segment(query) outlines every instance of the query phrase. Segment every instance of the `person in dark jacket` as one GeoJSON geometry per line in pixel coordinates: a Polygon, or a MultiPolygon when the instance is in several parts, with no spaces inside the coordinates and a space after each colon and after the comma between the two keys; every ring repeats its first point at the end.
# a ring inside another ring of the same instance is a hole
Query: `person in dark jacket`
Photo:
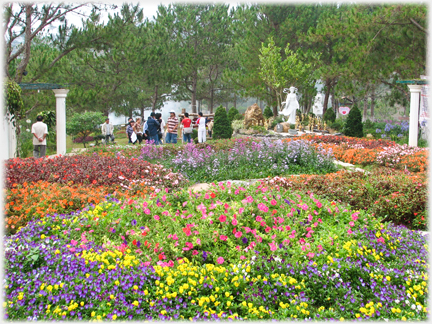
{"type": "Polygon", "coordinates": [[[127,127],[126,131],[129,139],[130,141],[130,143],[135,144],[137,140],[136,136],[135,139],[132,139],[132,135],[136,133],[134,132],[133,128],[134,130],[134,125],[135,125],[134,121],[131,121],[127,127]]]}
{"type": "Polygon", "coordinates": [[[150,115],[150,116],[147,121],[147,128],[149,135],[149,141],[152,141],[153,139],[153,144],[157,145],[159,144],[158,131],[160,126],[159,122],[155,119],[155,114],[153,111],[150,115]]]}

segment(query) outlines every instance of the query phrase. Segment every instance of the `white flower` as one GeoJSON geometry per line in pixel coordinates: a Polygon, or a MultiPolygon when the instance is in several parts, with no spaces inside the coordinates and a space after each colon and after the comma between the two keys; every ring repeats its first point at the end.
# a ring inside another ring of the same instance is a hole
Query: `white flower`
{"type": "Polygon", "coordinates": [[[30,129],[26,129],[27,132],[30,132],[30,129]]]}
{"type": "Polygon", "coordinates": [[[422,305],[417,305],[417,309],[420,310],[422,310],[422,305]]]}
{"type": "Polygon", "coordinates": [[[395,301],[396,304],[399,304],[400,301],[397,299],[395,301]]]}
{"type": "Polygon", "coordinates": [[[414,304],[412,304],[411,307],[411,309],[415,310],[416,309],[416,305],[414,304]]]}
{"type": "Polygon", "coordinates": [[[32,120],[28,119],[25,121],[29,124],[32,122],[30,121],[32,120]]]}

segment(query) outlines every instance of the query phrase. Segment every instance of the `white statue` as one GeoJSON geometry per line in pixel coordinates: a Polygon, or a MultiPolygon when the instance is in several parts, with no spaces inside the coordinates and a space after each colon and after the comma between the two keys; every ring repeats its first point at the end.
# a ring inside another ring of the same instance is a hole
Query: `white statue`
{"type": "Polygon", "coordinates": [[[313,113],[316,115],[322,115],[323,113],[323,101],[322,103],[323,98],[321,93],[318,93],[315,98],[313,108],[313,113]]]}
{"type": "Polygon", "coordinates": [[[295,95],[296,88],[292,86],[288,89],[286,88],[282,91],[285,93],[289,92],[287,91],[289,90],[291,92],[287,94],[287,96],[286,101],[282,103],[282,107],[285,103],[285,108],[279,113],[282,115],[289,116],[288,120],[287,122],[291,124],[295,124],[296,111],[299,109],[299,102],[298,104],[296,93],[295,95]]]}

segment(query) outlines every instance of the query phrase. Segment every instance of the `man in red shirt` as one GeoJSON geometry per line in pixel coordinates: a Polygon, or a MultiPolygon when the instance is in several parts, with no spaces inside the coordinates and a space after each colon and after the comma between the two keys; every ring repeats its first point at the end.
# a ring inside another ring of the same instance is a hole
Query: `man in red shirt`
{"type": "Polygon", "coordinates": [[[192,125],[192,121],[189,117],[189,115],[186,111],[184,114],[185,117],[181,122],[183,126],[183,142],[191,143],[191,134],[193,129],[192,125]]]}

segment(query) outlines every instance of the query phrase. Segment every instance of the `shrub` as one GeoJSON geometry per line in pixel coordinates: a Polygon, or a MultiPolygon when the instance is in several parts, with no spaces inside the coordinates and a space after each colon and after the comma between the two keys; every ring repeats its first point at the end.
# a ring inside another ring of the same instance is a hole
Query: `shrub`
{"type": "Polygon", "coordinates": [[[323,116],[323,120],[330,124],[331,123],[335,122],[336,118],[336,115],[333,109],[334,108],[327,108],[327,109],[323,116]]]}
{"type": "Polygon", "coordinates": [[[217,108],[214,118],[213,137],[215,139],[227,139],[231,138],[232,134],[232,131],[231,124],[228,118],[225,108],[222,105],[217,108]]]}
{"type": "MultiPolygon", "coordinates": [[[[104,122],[105,118],[101,112],[86,112],[84,113],[78,113],[74,115],[68,120],[67,125],[67,131],[68,135],[79,136],[85,138],[97,130],[100,132],[100,126],[104,122]]],[[[86,141],[82,141],[85,147],[86,141]]]]}
{"type": "Polygon", "coordinates": [[[264,118],[268,119],[269,118],[274,116],[272,109],[268,106],[266,106],[263,113],[264,118]]]}
{"type": "Polygon", "coordinates": [[[356,105],[354,105],[352,109],[350,111],[347,118],[344,129],[343,130],[344,135],[354,137],[363,137],[363,129],[362,118],[360,110],[358,109],[356,105]]]}
{"type": "Polygon", "coordinates": [[[234,121],[237,115],[240,115],[238,111],[235,107],[231,107],[229,110],[227,115],[230,122],[231,124],[234,121]]]}
{"type": "Polygon", "coordinates": [[[282,116],[277,116],[272,122],[271,126],[272,130],[278,123],[282,123],[284,120],[282,116]]]}

